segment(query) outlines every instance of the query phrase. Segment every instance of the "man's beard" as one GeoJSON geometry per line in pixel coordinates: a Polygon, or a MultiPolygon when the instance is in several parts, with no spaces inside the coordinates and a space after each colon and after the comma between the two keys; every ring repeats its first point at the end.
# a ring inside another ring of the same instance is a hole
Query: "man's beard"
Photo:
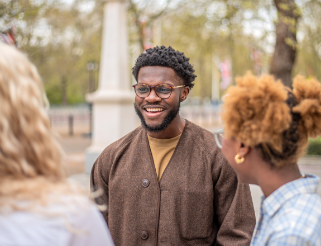
{"type": "Polygon", "coordinates": [[[134,104],[135,110],[141,121],[142,126],[148,131],[151,132],[159,132],[165,130],[173,120],[174,120],[178,113],[180,108],[180,102],[179,100],[178,106],[170,111],[166,116],[161,124],[154,126],[148,126],[140,110],[137,107],[135,102],[134,104]]]}

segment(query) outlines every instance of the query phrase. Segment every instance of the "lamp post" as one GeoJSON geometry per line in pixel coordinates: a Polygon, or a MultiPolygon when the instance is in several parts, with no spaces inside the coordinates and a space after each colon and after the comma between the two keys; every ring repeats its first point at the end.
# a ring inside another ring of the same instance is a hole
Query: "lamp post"
{"type": "Polygon", "coordinates": [[[93,71],[96,70],[97,64],[93,61],[89,61],[87,64],[87,68],[89,76],[88,85],[88,92],[90,93],[94,92],[94,86],[93,71]]]}
{"type": "MultiPolygon", "coordinates": [[[[95,89],[94,82],[94,78],[93,73],[95,69],[96,71],[97,65],[94,61],[89,61],[87,64],[88,76],[89,74],[88,83],[88,93],[93,93],[95,89]]],[[[88,136],[91,138],[92,136],[92,102],[88,102],[89,110],[90,129],[88,136]]]]}

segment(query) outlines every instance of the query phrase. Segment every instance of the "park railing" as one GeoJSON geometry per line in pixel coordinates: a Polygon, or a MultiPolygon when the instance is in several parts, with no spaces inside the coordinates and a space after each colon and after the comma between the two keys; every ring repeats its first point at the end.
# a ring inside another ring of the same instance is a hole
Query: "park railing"
{"type": "Polygon", "coordinates": [[[84,135],[90,133],[90,110],[88,105],[82,104],[83,105],[67,106],[51,106],[49,110],[49,114],[51,125],[54,131],[58,132],[59,134],[66,135],[71,135],[78,134],[84,135]]]}
{"type": "MultiPolygon", "coordinates": [[[[49,110],[49,114],[51,125],[54,131],[60,134],[65,135],[88,135],[90,132],[90,123],[91,119],[90,114],[90,108],[88,104],[80,104],[82,105],[68,106],[51,106],[49,110]]],[[[221,104],[182,104],[180,109],[180,113],[182,117],[199,125],[210,130],[222,127],[221,114],[221,104]]],[[[139,119],[137,117],[137,125],[140,125],[139,119]]]]}

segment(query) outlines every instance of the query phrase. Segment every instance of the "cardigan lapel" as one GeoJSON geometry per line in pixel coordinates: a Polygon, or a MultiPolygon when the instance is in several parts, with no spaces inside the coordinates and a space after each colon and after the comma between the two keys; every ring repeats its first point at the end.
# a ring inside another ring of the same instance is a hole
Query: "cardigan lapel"
{"type": "MultiPolygon", "coordinates": [[[[143,128],[142,135],[143,140],[142,143],[145,147],[146,145],[146,149],[148,153],[148,156],[146,156],[146,161],[149,162],[150,165],[152,165],[151,167],[153,171],[153,177],[154,181],[158,183],[158,179],[157,175],[154,160],[151,151],[147,135],[147,131],[143,128]]],[[[159,185],[158,186],[159,188],[159,185]]]]}
{"type": "MultiPolygon", "coordinates": [[[[185,122],[185,126],[183,130],[182,134],[178,142],[173,154],[168,163],[162,175],[160,180],[159,181],[160,184],[164,176],[165,175],[169,175],[168,173],[170,172],[171,168],[174,164],[171,163],[175,162],[175,159],[179,157],[177,157],[177,153],[181,148],[185,148],[184,147],[185,140],[184,140],[186,136],[186,132],[189,126],[189,123],[186,119],[185,122]]],[[[156,173],[156,170],[155,171],[156,173]]]]}

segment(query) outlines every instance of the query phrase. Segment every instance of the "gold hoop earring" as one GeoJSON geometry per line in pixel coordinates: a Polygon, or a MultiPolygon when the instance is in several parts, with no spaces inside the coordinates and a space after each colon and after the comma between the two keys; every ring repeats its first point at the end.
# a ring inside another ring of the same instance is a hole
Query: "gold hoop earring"
{"type": "Polygon", "coordinates": [[[235,160],[237,164],[240,164],[244,162],[244,157],[241,157],[241,159],[238,153],[235,157],[235,160]]]}

